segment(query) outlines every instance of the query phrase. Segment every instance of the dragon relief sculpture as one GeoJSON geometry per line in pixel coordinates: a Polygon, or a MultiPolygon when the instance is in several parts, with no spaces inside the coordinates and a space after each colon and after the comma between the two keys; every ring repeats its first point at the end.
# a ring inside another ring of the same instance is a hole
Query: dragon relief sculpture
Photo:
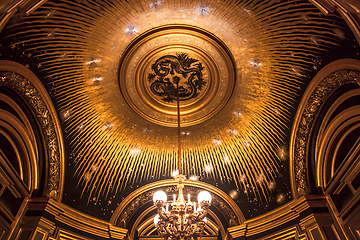
{"type": "Polygon", "coordinates": [[[175,56],[171,55],[167,55],[160,58],[151,66],[152,72],[148,73],[147,80],[151,83],[150,88],[151,92],[158,96],[162,97],[161,99],[166,102],[173,102],[177,97],[177,88],[179,92],[179,100],[183,101],[191,99],[197,96],[202,89],[206,85],[206,81],[204,80],[202,71],[204,68],[198,60],[188,57],[188,53],[180,53],[175,56]]]}

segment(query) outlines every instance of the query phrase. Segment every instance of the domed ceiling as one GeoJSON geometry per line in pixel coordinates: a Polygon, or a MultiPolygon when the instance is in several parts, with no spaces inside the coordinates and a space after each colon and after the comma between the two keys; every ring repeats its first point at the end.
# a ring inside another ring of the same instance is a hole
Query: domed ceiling
{"type": "Polygon", "coordinates": [[[292,198],[290,182],[288,149],[293,119],[302,93],[318,70],[332,60],[343,57],[358,58],[359,51],[353,35],[339,16],[335,14],[323,15],[314,5],[307,1],[141,1],[60,0],[47,2],[29,16],[19,13],[13,17],[1,34],[1,58],[18,61],[31,69],[43,81],[58,111],[66,141],[66,172],[63,202],[90,215],[109,220],[114,210],[129,193],[150,182],[171,178],[177,173],[177,105],[175,89],[179,87],[182,159],[183,172],[190,180],[207,182],[229,194],[238,204],[247,219],[278,207],[292,198]]]}

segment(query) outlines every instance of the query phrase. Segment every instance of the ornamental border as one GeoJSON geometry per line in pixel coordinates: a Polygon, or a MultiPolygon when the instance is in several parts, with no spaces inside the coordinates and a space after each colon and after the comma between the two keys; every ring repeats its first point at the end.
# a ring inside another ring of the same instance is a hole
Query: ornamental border
{"type": "Polygon", "coordinates": [[[20,74],[12,71],[0,70],[0,86],[8,87],[17,92],[23,97],[24,97],[34,113],[40,125],[43,137],[44,137],[47,156],[48,163],[47,172],[47,183],[44,192],[45,196],[57,200],[62,197],[59,193],[60,183],[60,173],[61,169],[60,160],[60,150],[61,148],[58,141],[54,124],[51,114],[47,106],[38,90],[27,78],[20,74]]]}
{"type": "MultiPolygon", "coordinates": [[[[353,69],[344,67],[343,69],[336,70],[325,76],[315,88],[306,102],[300,117],[298,126],[295,134],[294,153],[294,167],[293,171],[295,178],[295,189],[297,196],[305,195],[310,193],[308,175],[307,168],[308,170],[308,157],[307,155],[309,143],[309,138],[316,115],[319,110],[327,98],[336,89],[347,84],[354,83],[360,85],[360,71],[353,69]]],[[[332,66],[337,62],[333,62],[332,66]]]]}

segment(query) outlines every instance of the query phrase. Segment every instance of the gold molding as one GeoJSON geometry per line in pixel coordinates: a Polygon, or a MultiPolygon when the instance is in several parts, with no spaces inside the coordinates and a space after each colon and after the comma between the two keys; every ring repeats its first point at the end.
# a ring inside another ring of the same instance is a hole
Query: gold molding
{"type": "MultiPolygon", "coordinates": [[[[57,237],[61,236],[61,232],[70,234],[71,232],[75,230],[89,234],[93,235],[95,237],[100,237],[106,239],[110,238],[113,239],[123,239],[127,234],[128,230],[124,229],[114,226],[108,222],[83,213],[55,200],[46,198],[26,198],[27,203],[27,210],[44,211],[52,216],[49,220],[54,221],[55,225],[49,224],[54,227],[50,229],[54,234],[55,239],[59,239],[57,237]],[[64,226],[58,227],[59,223],[61,223],[68,227],[64,231],[64,226]]],[[[76,234],[73,239],[90,239],[83,236],[76,234]]]]}
{"type": "Polygon", "coordinates": [[[234,238],[249,237],[255,238],[256,236],[260,237],[255,239],[289,239],[289,235],[298,239],[306,239],[307,233],[306,231],[314,224],[320,223],[325,226],[330,226],[333,221],[329,212],[325,213],[312,213],[313,209],[320,208],[322,209],[328,205],[327,197],[324,195],[308,195],[306,196],[302,196],[287,203],[274,210],[252,219],[246,221],[240,225],[228,228],[229,235],[234,238]],[[274,232],[270,231],[279,227],[279,231],[274,232]],[[290,222],[294,223],[291,225],[285,225],[290,222]]]}
{"type": "MultiPolygon", "coordinates": [[[[349,27],[357,40],[358,44],[360,44],[360,31],[359,24],[354,18],[349,11],[346,10],[343,5],[342,5],[336,1],[335,1],[337,5],[337,10],[339,13],[341,17],[342,17],[349,27]]],[[[354,10],[355,12],[355,9],[354,10]]]]}
{"type": "Polygon", "coordinates": [[[265,237],[260,238],[257,240],[274,240],[287,239],[291,239],[295,236],[300,236],[299,231],[297,226],[291,226],[291,227],[284,229],[281,230],[275,233],[268,235],[265,237]]]}
{"type": "MultiPolygon", "coordinates": [[[[345,101],[350,98],[357,95],[360,95],[360,89],[355,89],[346,92],[336,99],[324,116],[322,122],[318,131],[315,146],[316,151],[315,153],[316,165],[319,166],[324,166],[325,164],[323,162],[325,158],[322,157],[324,150],[322,148],[322,141],[323,143],[327,141],[326,134],[327,132],[328,136],[330,132],[335,132],[337,127],[338,126],[342,125],[342,123],[333,127],[332,126],[332,130],[330,130],[329,126],[333,124],[334,120],[333,119],[330,123],[330,118],[333,114],[336,109],[345,101]]],[[[324,170],[320,171],[319,167],[318,167],[317,174],[317,185],[322,186],[325,190],[326,180],[324,185],[321,181],[326,178],[323,175],[324,170]]],[[[345,120],[349,118],[350,117],[344,117],[345,120]]],[[[344,113],[343,112],[339,114],[341,114],[343,117],[344,113]]],[[[332,173],[333,175],[334,171],[332,168],[332,173]]],[[[343,134],[344,136],[347,134],[343,134]]]]}
{"type": "MultiPolygon", "coordinates": [[[[145,216],[152,211],[156,209],[156,207],[154,206],[152,206],[148,208],[143,212],[140,215],[136,220],[131,229],[130,235],[130,239],[134,239],[136,230],[138,230],[138,232],[143,232],[144,230],[142,229],[148,225],[148,219],[144,219],[147,221],[144,223],[143,221],[145,216]],[[139,223],[143,222],[142,224],[139,223]]],[[[152,223],[154,222],[152,221],[151,221],[152,223]]]]}
{"type": "Polygon", "coordinates": [[[12,134],[9,134],[4,131],[0,129],[0,133],[1,133],[5,136],[12,146],[16,154],[20,169],[19,178],[26,183],[29,191],[31,192],[38,188],[38,180],[39,172],[38,165],[35,150],[36,149],[31,140],[28,133],[20,120],[18,119],[10,113],[0,109],[0,116],[1,114],[0,122],[0,126],[4,127],[8,131],[12,134]],[[28,173],[28,179],[24,179],[24,173],[26,170],[28,173]],[[19,155],[21,150],[23,151],[23,156],[19,155]]]}
{"type": "Polygon", "coordinates": [[[330,178],[334,176],[335,171],[334,166],[334,159],[337,155],[338,150],[346,136],[352,131],[360,125],[360,106],[356,106],[348,109],[342,112],[331,121],[328,125],[323,138],[320,145],[317,146],[316,159],[316,170],[315,168],[317,178],[316,179],[317,186],[321,187],[325,190],[329,183],[326,177],[325,173],[328,168],[328,164],[330,164],[331,174],[330,178]],[[336,141],[336,146],[333,152],[329,149],[336,141]],[[342,134],[341,132],[345,130],[342,134]],[[340,133],[341,135],[339,139],[340,133]]]}
{"type": "Polygon", "coordinates": [[[64,170],[64,163],[65,165],[63,140],[60,123],[58,119],[56,111],[48,94],[45,88],[35,74],[21,64],[12,61],[0,60],[0,67],[1,74],[0,81],[0,85],[9,87],[16,91],[27,100],[37,119],[41,128],[45,141],[44,145],[46,149],[48,165],[47,180],[47,184],[44,195],[61,201],[63,192],[64,170]]]}
{"type": "Polygon", "coordinates": [[[326,15],[330,12],[334,12],[336,10],[346,23],[351,30],[360,45],[360,22],[354,16],[357,12],[357,14],[359,18],[359,14],[357,7],[350,4],[346,2],[348,1],[330,0],[309,0],[312,4],[318,8],[324,15],[326,15]]]}
{"type": "MultiPolygon", "coordinates": [[[[0,100],[4,101],[5,102],[13,108],[19,116],[25,127],[28,131],[27,131],[31,140],[35,146],[36,146],[36,141],[34,133],[33,133],[31,125],[25,114],[15,101],[6,95],[1,93],[0,94],[0,100]]],[[[38,147],[34,147],[36,148],[38,147]]],[[[35,154],[37,155],[37,153],[35,154]]],[[[37,158],[37,156],[35,157],[37,158]]]]}
{"type": "Polygon", "coordinates": [[[327,97],[338,87],[348,83],[355,83],[360,84],[360,61],[355,59],[340,59],[329,64],[319,71],[317,75],[313,79],[304,93],[297,110],[291,133],[289,150],[290,160],[290,173],[293,198],[295,199],[302,195],[308,194],[309,192],[307,174],[307,153],[309,137],[316,114],[327,97]]]}

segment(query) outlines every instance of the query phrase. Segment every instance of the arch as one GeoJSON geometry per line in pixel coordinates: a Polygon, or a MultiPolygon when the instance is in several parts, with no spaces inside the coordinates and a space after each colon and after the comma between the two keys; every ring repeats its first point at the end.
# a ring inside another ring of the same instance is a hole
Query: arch
{"type": "Polygon", "coordinates": [[[31,140],[28,132],[17,118],[13,116],[9,113],[5,111],[0,109],[0,133],[8,139],[11,144],[13,148],[17,153],[17,158],[20,167],[19,171],[20,177],[28,186],[28,190],[31,192],[39,187],[39,177],[38,175],[39,169],[36,156],[36,147],[31,140]],[[27,171],[27,174],[23,173],[27,171]]]}
{"type": "Polygon", "coordinates": [[[289,151],[290,163],[290,171],[292,191],[294,198],[311,193],[308,171],[310,166],[308,161],[309,155],[308,153],[309,149],[311,132],[318,112],[332,92],[342,86],[349,84],[360,84],[360,61],[355,59],[340,59],[329,64],[319,71],[313,79],[305,91],[298,107],[294,121],[291,134],[289,151]]]}
{"type": "MultiPolygon", "coordinates": [[[[32,114],[40,131],[41,138],[45,147],[44,155],[45,161],[44,166],[46,170],[45,175],[46,182],[44,187],[44,191],[41,195],[53,198],[59,201],[61,201],[63,189],[64,173],[64,151],[63,140],[60,123],[58,119],[56,111],[48,94],[44,86],[34,73],[24,66],[16,62],[5,60],[0,60],[0,87],[8,89],[14,92],[22,98],[26,103],[32,114]]],[[[1,100],[5,101],[12,106],[16,114],[20,116],[20,120],[27,129],[32,127],[30,122],[23,119],[27,118],[25,114],[21,113],[20,109],[13,102],[9,101],[9,97],[3,96],[7,94],[0,95],[1,100]]],[[[34,136],[31,134],[27,134],[29,141],[34,142],[34,136]]],[[[39,156],[34,153],[33,157],[38,161],[39,156]]],[[[36,145],[32,144],[35,149],[36,145]]]]}
{"type": "MultiPolygon", "coordinates": [[[[131,220],[132,224],[131,229],[129,229],[130,237],[134,237],[136,229],[132,228],[140,227],[144,228],[144,226],[149,227],[150,223],[148,220],[150,215],[156,215],[156,210],[152,203],[152,195],[158,190],[162,189],[170,195],[177,192],[176,186],[177,182],[172,179],[168,179],[148,184],[136,190],[127,196],[115,210],[110,220],[110,223],[116,226],[126,228],[131,220]],[[137,211],[142,207],[146,207],[146,210],[139,214],[137,211]],[[138,216],[136,220],[132,219],[135,215],[138,216]]],[[[222,235],[225,236],[226,232],[226,228],[231,226],[240,225],[246,221],[238,205],[225,193],[219,189],[207,183],[191,180],[187,180],[183,183],[185,187],[184,191],[193,193],[205,189],[211,193],[213,198],[212,204],[213,208],[209,210],[209,215],[213,220],[214,225],[217,225],[222,235]],[[220,218],[225,219],[226,223],[223,222],[220,218]]],[[[214,227],[212,227],[212,231],[214,231],[214,227]]]]}
{"type": "Polygon", "coordinates": [[[325,189],[331,177],[333,177],[336,170],[335,167],[335,161],[339,148],[346,137],[355,129],[360,127],[360,106],[356,106],[346,110],[342,112],[331,121],[323,134],[319,140],[319,146],[316,150],[316,175],[317,185],[323,189],[325,189]]]}

